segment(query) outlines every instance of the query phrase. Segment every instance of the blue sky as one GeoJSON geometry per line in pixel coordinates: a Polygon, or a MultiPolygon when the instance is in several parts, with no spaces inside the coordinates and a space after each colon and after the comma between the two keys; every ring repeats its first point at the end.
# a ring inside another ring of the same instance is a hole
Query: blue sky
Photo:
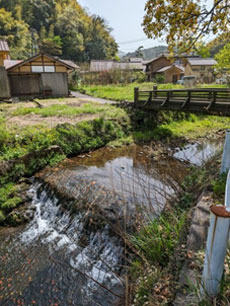
{"type": "Polygon", "coordinates": [[[113,35],[118,43],[120,43],[120,50],[126,52],[132,51],[136,50],[139,46],[143,46],[146,48],[148,48],[162,44],[166,44],[164,41],[156,40],[151,40],[147,39],[143,31],[141,24],[143,19],[144,13],[145,0],[81,0],[77,0],[83,7],[87,7],[90,13],[99,15],[105,18],[113,29],[112,35],[113,35]]]}
{"type": "MultiPolygon", "coordinates": [[[[162,45],[166,45],[165,40],[149,40],[145,35],[141,26],[143,19],[144,13],[145,15],[144,9],[146,0],[81,0],[77,0],[83,7],[88,8],[89,14],[96,14],[101,16],[105,18],[113,29],[112,33],[116,40],[119,44],[121,51],[127,52],[134,51],[140,46],[144,46],[144,48],[149,48],[155,46],[162,45]]],[[[213,4],[213,0],[201,0],[202,4],[206,4],[209,8],[213,4]]],[[[206,37],[206,41],[212,39],[214,35],[209,35],[209,37],[206,37]]]]}

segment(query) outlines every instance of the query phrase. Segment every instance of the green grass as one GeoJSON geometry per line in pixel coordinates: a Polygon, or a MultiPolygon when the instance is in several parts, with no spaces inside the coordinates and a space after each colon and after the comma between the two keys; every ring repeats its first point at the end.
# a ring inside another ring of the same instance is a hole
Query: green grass
{"type": "MultiPolygon", "coordinates": [[[[86,94],[97,97],[104,98],[116,101],[123,101],[121,100],[133,101],[134,99],[134,88],[139,86],[140,90],[152,90],[154,85],[156,85],[155,83],[149,82],[146,82],[142,83],[135,83],[119,85],[99,85],[83,86],[82,90],[85,90],[86,94]]],[[[185,87],[184,86],[176,84],[168,83],[170,84],[158,84],[158,89],[182,89],[185,87]]],[[[225,88],[228,86],[225,84],[198,84],[197,87],[202,88],[225,88]]]]}
{"type": "MultiPolygon", "coordinates": [[[[83,89],[85,90],[86,94],[97,97],[104,98],[117,101],[127,100],[128,101],[133,101],[134,97],[134,87],[138,87],[142,90],[152,90],[154,85],[155,84],[150,82],[146,82],[144,83],[135,83],[123,85],[108,85],[88,86],[84,86],[83,89]]],[[[161,84],[157,86],[160,89],[171,89],[175,88],[177,89],[184,88],[184,87],[180,85],[170,84],[161,84]]]]}
{"type": "Polygon", "coordinates": [[[160,127],[169,131],[169,133],[175,137],[184,137],[188,139],[191,138],[202,137],[208,134],[209,133],[214,133],[219,130],[224,129],[226,129],[230,127],[230,118],[228,117],[213,116],[201,115],[190,114],[188,120],[177,121],[170,121],[172,122],[166,124],[162,124],[160,127]]]}
{"type": "Polygon", "coordinates": [[[83,114],[99,114],[103,112],[109,111],[112,106],[96,104],[97,103],[91,103],[87,104],[83,104],[82,106],[78,107],[62,104],[57,104],[41,108],[27,107],[18,108],[12,112],[12,116],[22,116],[30,114],[35,114],[39,115],[43,117],[57,116],[62,117],[74,117],[83,114]]]}

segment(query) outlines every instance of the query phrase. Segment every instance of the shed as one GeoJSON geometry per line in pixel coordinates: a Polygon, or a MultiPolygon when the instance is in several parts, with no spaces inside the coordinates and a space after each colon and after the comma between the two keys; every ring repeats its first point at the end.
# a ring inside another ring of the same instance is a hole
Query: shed
{"type": "Polygon", "coordinates": [[[11,95],[14,96],[21,96],[25,95],[38,96],[69,96],[68,83],[68,73],[69,73],[79,67],[72,62],[63,60],[46,54],[39,54],[25,60],[13,63],[10,61],[5,61],[5,65],[10,83],[11,95]]]}

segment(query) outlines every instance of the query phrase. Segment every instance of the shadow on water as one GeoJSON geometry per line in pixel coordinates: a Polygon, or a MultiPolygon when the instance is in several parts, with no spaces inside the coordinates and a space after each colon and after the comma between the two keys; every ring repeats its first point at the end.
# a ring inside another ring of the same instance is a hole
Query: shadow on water
{"type": "Polygon", "coordinates": [[[157,161],[153,159],[151,153],[147,147],[128,146],[116,149],[107,148],[66,160],[54,168],[44,170],[38,174],[37,178],[29,191],[35,211],[34,219],[24,227],[5,235],[0,231],[1,244],[0,249],[0,305],[8,306],[21,305],[59,306],[72,305],[106,305],[116,305],[121,300],[124,293],[124,279],[126,260],[123,240],[116,230],[118,224],[124,230],[132,227],[136,220],[136,212],[138,208],[143,208],[151,215],[160,213],[164,207],[167,200],[179,190],[180,184],[187,172],[186,166],[175,158],[182,158],[177,152],[172,156],[166,156],[157,161]]]}

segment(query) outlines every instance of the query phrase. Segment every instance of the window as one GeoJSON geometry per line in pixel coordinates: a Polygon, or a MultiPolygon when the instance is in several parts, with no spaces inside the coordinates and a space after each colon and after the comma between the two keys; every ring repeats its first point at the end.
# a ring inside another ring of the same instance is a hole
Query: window
{"type": "Polygon", "coordinates": [[[43,72],[43,66],[32,66],[31,69],[32,67],[32,72],[37,72],[38,73],[43,72]]]}
{"type": "Polygon", "coordinates": [[[55,72],[55,67],[53,66],[44,66],[44,71],[47,72],[55,72]]]}

